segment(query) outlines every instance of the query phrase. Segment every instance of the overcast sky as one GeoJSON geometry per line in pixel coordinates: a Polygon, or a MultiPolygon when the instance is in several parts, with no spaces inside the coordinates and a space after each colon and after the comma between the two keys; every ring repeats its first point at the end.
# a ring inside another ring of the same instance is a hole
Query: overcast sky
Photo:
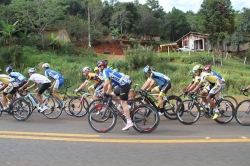
{"type": "MultiPolygon", "coordinates": [[[[202,4],[203,0],[158,0],[160,5],[161,6],[163,7],[166,12],[167,12],[171,11],[174,6],[176,8],[183,11],[184,12],[191,10],[196,13],[199,9],[201,4],[202,4]]],[[[241,10],[243,7],[250,8],[250,0],[231,0],[231,3],[234,10],[241,10]]],[[[134,0],[119,0],[117,1],[124,2],[134,2],[134,0]]],[[[146,0],[139,0],[140,4],[145,4],[146,0]]]]}

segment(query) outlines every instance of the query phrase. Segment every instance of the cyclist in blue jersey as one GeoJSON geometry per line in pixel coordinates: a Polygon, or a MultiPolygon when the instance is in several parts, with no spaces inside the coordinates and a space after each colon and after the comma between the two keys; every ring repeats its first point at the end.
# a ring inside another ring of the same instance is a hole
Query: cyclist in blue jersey
{"type": "Polygon", "coordinates": [[[62,108],[66,107],[65,106],[66,102],[62,100],[62,98],[59,94],[58,92],[61,87],[64,83],[64,81],[63,76],[59,73],[53,70],[49,69],[50,65],[48,63],[44,63],[42,66],[42,68],[43,68],[45,72],[45,76],[50,78],[55,81],[51,84],[51,88],[53,88],[53,93],[54,97],[56,97],[60,102],[61,100],[62,108]]]}
{"type": "Polygon", "coordinates": [[[13,68],[10,66],[6,68],[6,72],[9,76],[15,80],[15,83],[16,81],[19,85],[19,89],[21,87],[26,83],[27,83],[27,79],[20,73],[19,72],[15,72],[13,68]]]}
{"type": "Polygon", "coordinates": [[[122,127],[122,130],[126,130],[133,126],[134,125],[131,119],[130,114],[129,108],[127,102],[130,89],[131,85],[130,86],[131,81],[127,75],[123,75],[120,73],[116,71],[110,70],[112,69],[107,68],[108,62],[107,60],[101,60],[97,62],[98,69],[99,68],[103,75],[104,83],[103,92],[106,93],[111,93],[112,87],[112,83],[118,84],[117,85],[118,87],[116,88],[112,94],[112,95],[119,96],[121,101],[121,104],[123,108],[127,121],[127,123],[123,129],[122,127]]]}
{"type": "Polygon", "coordinates": [[[171,82],[170,78],[163,74],[155,71],[149,66],[148,65],[141,71],[143,71],[143,75],[144,74],[148,77],[149,77],[142,87],[141,89],[144,90],[151,91],[151,93],[158,94],[158,103],[160,111],[159,114],[160,116],[164,114],[163,102],[163,98],[166,94],[167,92],[171,87],[171,82]],[[159,86],[154,87],[155,83],[159,84],[157,85],[159,86]]]}

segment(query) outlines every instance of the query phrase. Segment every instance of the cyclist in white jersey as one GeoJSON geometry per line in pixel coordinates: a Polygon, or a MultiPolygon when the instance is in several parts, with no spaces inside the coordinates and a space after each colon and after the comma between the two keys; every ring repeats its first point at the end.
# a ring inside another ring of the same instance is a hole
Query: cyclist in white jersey
{"type": "Polygon", "coordinates": [[[27,90],[31,89],[37,85],[40,84],[39,88],[34,91],[37,91],[36,97],[40,105],[38,108],[39,111],[40,109],[40,113],[44,112],[47,108],[47,106],[45,106],[41,97],[41,94],[45,91],[50,88],[51,85],[51,81],[46,77],[40,74],[37,74],[35,68],[30,68],[28,71],[30,77],[27,82],[27,83],[22,86],[22,87],[18,89],[21,90],[26,88],[26,90],[27,90]],[[31,81],[35,81],[34,82],[31,86],[27,87],[31,81]]]}

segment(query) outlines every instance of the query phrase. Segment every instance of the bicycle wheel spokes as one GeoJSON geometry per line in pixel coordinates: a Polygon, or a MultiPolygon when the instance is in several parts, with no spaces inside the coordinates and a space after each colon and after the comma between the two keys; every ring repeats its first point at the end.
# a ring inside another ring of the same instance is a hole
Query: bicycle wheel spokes
{"type": "Polygon", "coordinates": [[[140,105],[133,110],[131,118],[134,123],[134,124],[133,128],[137,131],[141,133],[149,133],[153,131],[157,128],[158,125],[160,120],[159,117],[157,110],[156,110],[152,107],[149,105],[140,105]]]}
{"type": "Polygon", "coordinates": [[[217,105],[218,108],[220,113],[219,117],[216,119],[215,120],[217,123],[224,124],[228,123],[233,119],[234,115],[234,108],[233,104],[230,101],[223,99],[222,100],[221,99],[217,105]]]}
{"type": "Polygon", "coordinates": [[[28,102],[21,98],[17,99],[12,103],[12,108],[13,116],[16,120],[23,121],[27,120],[29,118],[30,114],[30,106],[28,102]]]}
{"type": "Polygon", "coordinates": [[[104,104],[99,104],[95,106],[89,111],[88,120],[88,121],[92,129],[96,131],[96,132],[105,133],[111,130],[112,130],[116,123],[117,117],[113,112],[110,107],[106,108],[108,107],[104,104]]]}
{"type": "Polygon", "coordinates": [[[48,118],[51,119],[55,119],[57,118],[61,115],[62,111],[61,105],[60,100],[59,102],[56,98],[50,97],[48,98],[47,98],[44,100],[44,104],[47,106],[47,110],[44,111],[44,115],[48,118]]]}
{"type": "Polygon", "coordinates": [[[236,109],[236,113],[235,115],[236,121],[240,124],[244,126],[250,126],[250,100],[244,100],[246,101],[242,101],[241,104],[240,102],[236,109]]]}
{"type": "Polygon", "coordinates": [[[72,114],[77,117],[81,117],[86,115],[88,113],[87,109],[88,111],[88,102],[84,99],[81,100],[81,97],[77,97],[79,98],[74,98],[70,101],[69,105],[69,109],[72,114]]]}
{"type": "Polygon", "coordinates": [[[194,102],[191,100],[186,100],[182,102],[178,105],[177,112],[177,117],[180,122],[186,125],[189,125],[194,123],[199,119],[200,115],[200,110],[198,104],[194,102]]]}
{"type": "Polygon", "coordinates": [[[231,96],[224,96],[223,99],[225,99],[231,102],[231,103],[234,105],[235,109],[238,104],[237,100],[235,100],[237,99],[231,96]]]}
{"type": "Polygon", "coordinates": [[[176,110],[179,103],[181,103],[182,100],[177,96],[169,96],[168,99],[168,101],[164,101],[163,105],[164,107],[164,116],[167,118],[171,120],[175,120],[177,119],[176,110]]]}

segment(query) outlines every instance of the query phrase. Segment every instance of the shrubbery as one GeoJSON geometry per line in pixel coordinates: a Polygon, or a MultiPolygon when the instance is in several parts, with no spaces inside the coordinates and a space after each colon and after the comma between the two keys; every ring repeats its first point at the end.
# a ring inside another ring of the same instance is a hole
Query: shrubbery
{"type": "Polygon", "coordinates": [[[18,45],[13,45],[15,46],[4,47],[0,47],[0,59],[1,67],[10,65],[14,67],[19,67],[20,65],[20,63],[19,63],[22,58],[23,54],[22,47],[18,45]]]}

